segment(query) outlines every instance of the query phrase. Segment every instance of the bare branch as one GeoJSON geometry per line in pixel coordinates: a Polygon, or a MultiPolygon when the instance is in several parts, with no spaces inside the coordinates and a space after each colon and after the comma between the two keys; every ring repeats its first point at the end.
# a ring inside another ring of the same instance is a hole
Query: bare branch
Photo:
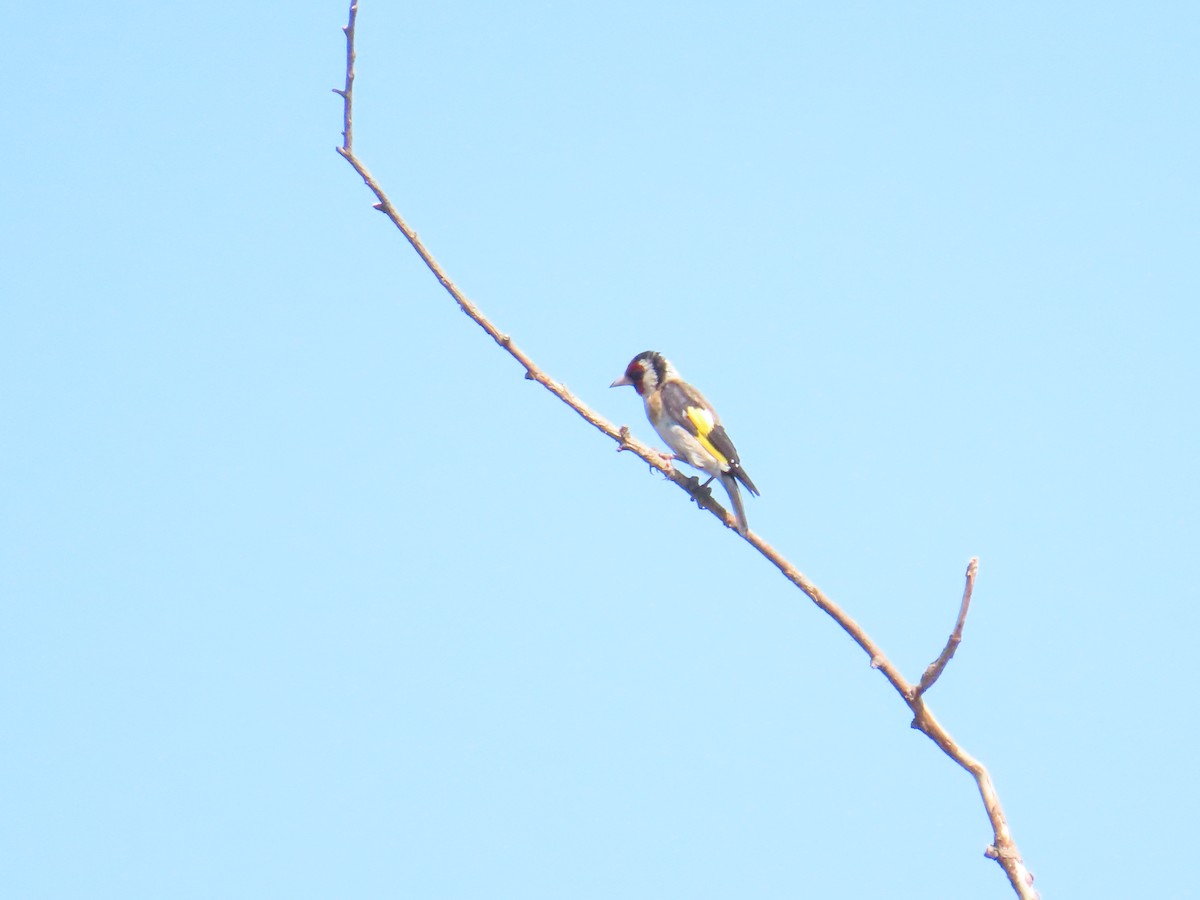
{"type": "MultiPolygon", "coordinates": [[[[631,451],[690,495],[691,499],[737,533],[734,517],[712,498],[711,491],[700,486],[698,479],[681,474],[664,454],[631,437],[627,426],[616,427],[590,408],[563,385],[549,377],[507,334],[500,331],[462,291],[458,288],[392,204],[388,196],[354,152],[352,138],[352,111],[355,54],[354,47],[357,0],[351,0],[348,26],[344,29],[347,41],[345,88],[333,90],[343,99],[343,144],[336,150],[352,166],[378,201],[374,206],[389,218],[459,307],[524,369],[524,377],[542,385],[592,426],[616,442],[618,451],[631,451]]],[[[994,833],[986,854],[1000,863],[1021,900],[1037,900],[1037,893],[1032,888],[1032,876],[1024,866],[1008,828],[996,791],[985,768],[955,742],[927,707],[917,687],[909,683],[862,627],[777,551],[751,531],[743,537],[855,641],[915,714],[912,727],[923,732],[947,755],[975,777],[994,833]]],[[[974,561],[968,572],[968,588],[955,632],[959,641],[975,570],[974,561]]],[[[944,654],[947,662],[954,650],[944,654]]]]}
{"type": "Polygon", "coordinates": [[[333,91],[343,98],[343,140],[342,147],[343,155],[352,152],[353,142],[352,119],[353,95],[353,84],[355,76],[355,30],[358,7],[357,0],[351,0],[347,25],[343,29],[346,39],[346,59],[344,89],[333,89],[333,91]]]}
{"type": "Polygon", "coordinates": [[[570,407],[589,423],[619,444],[618,449],[634,452],[691,496],[694,501],[736,531],[736,521],[711,495],[710,491],[701,489],[696,478],[682,474],[667,461],[662,453],[630,437],[627,428],[619,429],[590,408],[563,385],[552,379],[523,351],[513,342],[510,336],[500,331],[456,285],[395,208],[382,188],[354,152],[351,141],[354,65],[355,55],[352,42],[357,11],[357,0],[352,0],[349,24],[344,30],[348,40],[346,83],[345,90],[334,89],[344,99],[344,144],[336,150],[348,161],[378,200],[374,207],[384,213],[407,240],[422,260],[464,313],[476,323],[498,344],[524,368],[526,379],[536,381],[570,407]]]}
{"type": "Polygon", "coordinates": [[[993,843],[984,850],[986,856],[997,861],[1004,870],[1017,896],[1023,900],[1039,900],[1039,894],[1033,887],[1034,876],[1025,866],[1010,831],[994,784],[985,767],[957,744],[924,703],[922,697],[907,701],[916,714],[911,726],[926,735],[948,755],[974,777],[993,831],[993,843]]]}
{"type": "Polygon", "coordinates": [[[916,698],[922,696],[936,681],[956,651],[962,639],[962,634],[968,612],[978,568],[978,558],[974,557],[970,561],[966,570],[964,590],[956,623],[942,652],[925,671],[914,690],[916,698]]]}

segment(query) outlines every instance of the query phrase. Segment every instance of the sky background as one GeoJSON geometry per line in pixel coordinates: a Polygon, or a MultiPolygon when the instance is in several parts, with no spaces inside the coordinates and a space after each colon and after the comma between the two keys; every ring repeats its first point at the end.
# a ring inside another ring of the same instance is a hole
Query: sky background
{"type": "MultiPolygon", "coordinates": [[[[1000,868],[982,856],[992,835],[973,781],[909,725],[909,711],[845,635],[744,543],[541,389],[450,302],[338,154],[345,3],[65,4],[7,11],[0,329],[0,710],[0,893],[13,898],[994,898],[1013,896],[1000,868]]],[[[607,388],[637,351],[659,349],[716,404],[762,496],[748,499],[749,523],[865,627],[911,679],[938,653],[954,620],[968,558],[982,560],[964,645],[928,699],[943,724],[992,771],[1017,842],[1045,898],[1194,897],[1197,596],[1200,272],[1199,8],[1181,3],[946,4],[366,2],[360,15],[357,150],[454,279],[536,361],[609,419],[653,440],[634,392],[607,388]]]]}

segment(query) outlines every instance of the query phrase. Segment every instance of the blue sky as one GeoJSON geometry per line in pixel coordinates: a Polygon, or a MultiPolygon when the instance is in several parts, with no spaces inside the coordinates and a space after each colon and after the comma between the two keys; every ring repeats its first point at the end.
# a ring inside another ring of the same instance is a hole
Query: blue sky
{"type": "MultiPolygon", "coordinates": [[[[338,155],[344,4],[115,5],[67,3],[31,11],[8,32],[0,357],[0,565],[4,895],[25,898],[555,898],[1010,897],[973,782],[909,726],[908,711],[847,638],[747,546],[536,386],[449,302],[338,155]]],[[[762,496],[748,500],[749,523],[866,627],[910,678],[937,654],[953,621],[968,558],[982,562],[962,649],[928,698],[941,721],[992,770],[1017,841],[1044,897],[1183,896],[1191,890],[1197,716],[1188,639],[1197,631],[1198,476],[1198,12],[1182,4],[1019,4],[978,11],[951,4],[365,4],[360,15],[357,150],[459,285],[549,373],[645,441],[654,437],[632,391],[606,388],[637,351],[660,349],[717,405],[762,496]]]]}

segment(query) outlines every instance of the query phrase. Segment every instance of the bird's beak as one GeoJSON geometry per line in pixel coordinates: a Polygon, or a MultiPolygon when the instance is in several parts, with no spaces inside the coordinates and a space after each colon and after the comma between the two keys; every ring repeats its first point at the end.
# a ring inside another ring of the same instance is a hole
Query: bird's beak
{"type": "Polygon", "coordinates": [[[610,385],[610,388],[621,386],[631,386],[634,384],[627,375],[623,375],[610,385]]]}

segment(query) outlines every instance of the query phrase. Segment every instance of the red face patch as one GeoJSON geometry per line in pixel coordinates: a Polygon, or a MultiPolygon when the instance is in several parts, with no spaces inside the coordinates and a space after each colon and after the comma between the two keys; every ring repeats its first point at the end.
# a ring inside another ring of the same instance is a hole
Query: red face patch
{"type": "Polygon", "coordinates": [[[639,361],[635,361],[630,364],[625,373],[626,377],[630,379],[639,393],[641,392],[643,380],[645,375],[645,366],[639,361]]]}

